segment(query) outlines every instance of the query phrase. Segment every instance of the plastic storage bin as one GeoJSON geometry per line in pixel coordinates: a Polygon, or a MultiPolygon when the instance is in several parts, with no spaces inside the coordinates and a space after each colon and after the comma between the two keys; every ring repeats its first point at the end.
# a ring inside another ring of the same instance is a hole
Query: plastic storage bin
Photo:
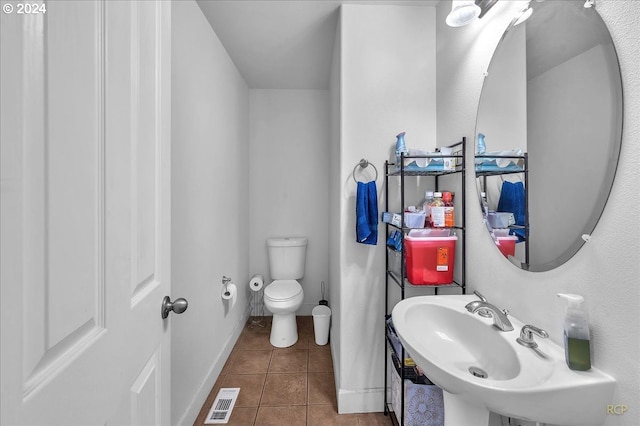
{"type": "Polygon", "coordinates": [[[518,240],[518,236],[509,236],[505,237],[496,237],[496,244],[497,246],[505,257],[511,256],[515,256],[515,246],[518,240]]]}
{"type": "MultiPolygon", "coordinates": [[[[391,315],[387,315],[386,321],[387,331],[387,337],[396,358],[399,359],[402,357],[402,353],[403,347],[401,342],[397,336],[395,329],[392,324],[391,315]]],[[[406,349],[404,352],[404,365],[409,367],[415,370],[415,363],[406,349]]],[[[409,374],[405,371],[405,378],[409,374]]],[[[415,371],[413,374],[415,375],[415,371]]]]}
{"type": "Polygon", "coordinates": [[[410,232],[405,238],[406,262],[406,272],[408,281],[414,285],[428,285],[451,284],[453,280],[457,235],[450,235],[450,230],[424,229],[410,232]]]}
{"type": "Polygon", "coordinates": [[[409,228],[424,228],[425,222],[425,211],[415,212],[416,213],[405,212],[404,215],[405,226],[409,228]]]}
{"type": "Polygon", "coordinates": [[[488,221],[492,228],[506,228],[516,223],[515,221],[514,214],[510,212],[489,212],[487,218],[488,221]]]}

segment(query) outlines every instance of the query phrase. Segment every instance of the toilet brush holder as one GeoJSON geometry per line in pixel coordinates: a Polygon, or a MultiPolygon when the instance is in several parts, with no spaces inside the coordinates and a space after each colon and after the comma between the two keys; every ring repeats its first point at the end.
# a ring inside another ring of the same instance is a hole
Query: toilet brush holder
{"type": "Polygon", "coordinates": [[[323,280],[321,283],[321,292],[322,298],[319,302],[319,306],[320,305],[328,306],[328,302],[325,298],[325,283],[323,280]]]}

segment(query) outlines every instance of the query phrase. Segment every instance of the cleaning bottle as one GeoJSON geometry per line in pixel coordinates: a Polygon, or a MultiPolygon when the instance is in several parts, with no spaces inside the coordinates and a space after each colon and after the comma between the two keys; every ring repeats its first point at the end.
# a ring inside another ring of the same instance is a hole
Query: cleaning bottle
{"type": "Polygon", "coordinates": [[[573,294],[566,294],[558,293],[557,296],[567,301],[567,307],[564,322],[564,341],[566,362],[570,369],[584,371],[591,369],[590,350],[590,336],[587,313],[583,309],[581,305],[584,300],[582,296],[573,294]]]}
{"type": "Polygon", "coordinates": [[[454,210],[453,197],[453,193],[448,191],[442,193],[442,199],[444,203],[444,209],[445,227],[454,227],[454,210]]]}
{"type": "Polygon", "coordinates": [[[397,139],[395,149],[395,166],[396,170],[400,170],[401,162],[401,154],[404,153],[405,155],[408,153],[405,142],[404,137],[406,132],[400,132],[396,137],[397,139]]]}
{"type": "Polygon", "coordinates": [[[444,203],[442,199],[442,192],[434,192],[434,199],[430,206],[431,226],[435,228],[445,227],[444,203]]]}

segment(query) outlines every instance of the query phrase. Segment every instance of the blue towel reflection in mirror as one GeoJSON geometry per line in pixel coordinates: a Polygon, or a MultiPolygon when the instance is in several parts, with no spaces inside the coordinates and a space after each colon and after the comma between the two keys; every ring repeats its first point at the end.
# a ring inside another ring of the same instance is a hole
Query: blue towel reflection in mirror
{"type": "MultiPolygon", "coordinates": [[[[515,220],[515,224],[521,226],[525,226],[526,222],[525,195],[525,190],[523,182],[514,182],[504,181],[502,185],[497,211],[502,212],[508,212],[513,213],[515,220]]],[[[510,231],[512,235],[514,234],[518,236],[520,241],[523,241],[525,236],[524,230],[520,229],[510,231]]]]}

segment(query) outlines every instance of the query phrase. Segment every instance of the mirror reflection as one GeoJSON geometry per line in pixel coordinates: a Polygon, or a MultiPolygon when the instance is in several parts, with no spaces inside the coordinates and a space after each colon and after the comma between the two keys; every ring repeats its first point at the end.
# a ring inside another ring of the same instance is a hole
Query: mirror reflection
{"type": "Polygon", "coordinates": [[[622,92],[620,72],[616,54],[609,32],[594,7],[586,8],[584,1],[547,1],[529,3],[533,13],[523,22],[514,21],[507,29],[492,58],[483,86],[476,123],[476,176],[480,200],[486,207],[485,217],[488,228],[502,253],[518,266],[531,271],[546,271],[561,265],[575,254],[589,237],[602,213],[612,185],[619,154],[622,128],[622,92]]]}

